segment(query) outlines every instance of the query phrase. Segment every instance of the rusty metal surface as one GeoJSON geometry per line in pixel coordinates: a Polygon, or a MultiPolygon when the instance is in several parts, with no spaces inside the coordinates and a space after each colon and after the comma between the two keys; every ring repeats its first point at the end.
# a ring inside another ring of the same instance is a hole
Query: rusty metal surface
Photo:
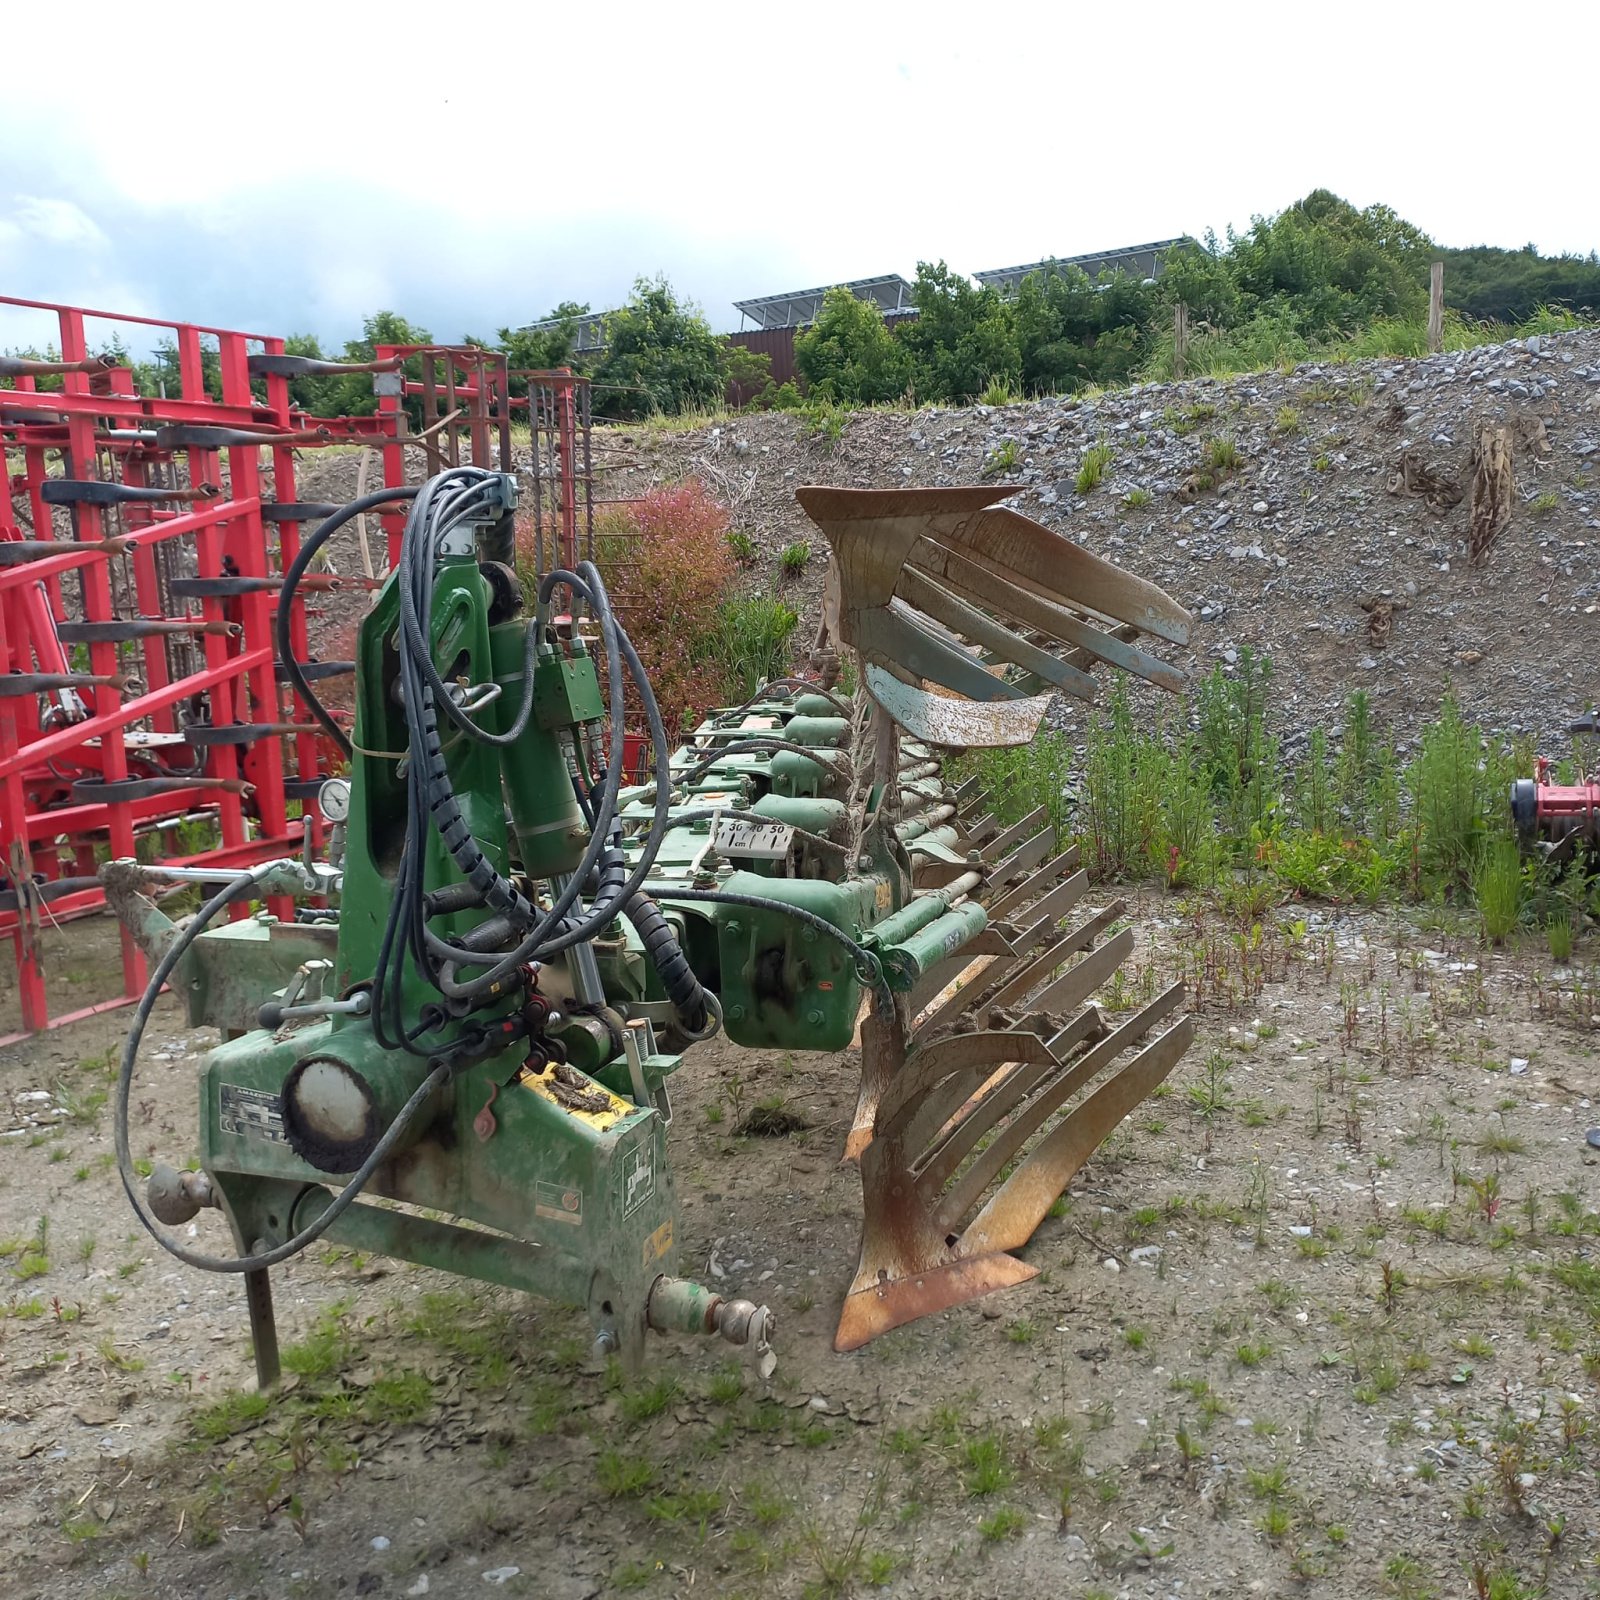
{"type": "Polygon", "coordinates": [[[831,640],[857,648],[872,697],[903,727],[928,743],[956,747],[985,747],[1026,743],[1038,728],[1049,695],[1029,695],[1026,686],[1046,685],[1086,699],[1095,689],[1086,667],[1101,659],[1176,692],[1186,680],[1179,668],[1130,642],[1133,631],[1180,646],[1189,640],[1190,615],[1158,586],[1098,556],[1000,502],[1010,492],[1004,485],[874,491],[808,486],[797,490],[797,500],[829,540],[833,557],[825,594],[825,632],[831,640]]]}
{"type": "Polygon", "coordinates": [[[1049,695],[997,703],[981,703],[939,695],[900,681],[878,664],[868,662],[863,677],[871,697],[904,729],[929,743],[950,748],[986,748],[1024,745],[1035,737],[1049,703],[1049,695]]]}
{"type": "Polygon", "coordinates": [[[1090,908],[1065,932],[1060,923],[1090,889],[1074,848],[1048,856],[1052,838],[1039,811],[1001,830],[990,816],[957,828],[952,856],[971,852],[985,875],[971,891],[1005,918],[1001,954],[986,957],[970,946],[930,969],[903,1008],[881,1001],[862,1025],[862,1086],[846,1155],[860,1165],[864,1212],[859,1264],[841,1313],[834,1347],[849,1350],[894,1327],[1023,1280],[1032,1270],[1008,1253],[1023,1246],[1064,1187],[1128,1112],[1160,1083],[1189,1044],[1194,1024],[1186,1016],[1152,1039],[1151,1034],[1182,1005],[1183,987],[1176,984],[1113,1027],[1091,996],[1118,971],[1135,947],[1131,928],[1104,938],[1126,911],[1119,899],[1090,908]]]}

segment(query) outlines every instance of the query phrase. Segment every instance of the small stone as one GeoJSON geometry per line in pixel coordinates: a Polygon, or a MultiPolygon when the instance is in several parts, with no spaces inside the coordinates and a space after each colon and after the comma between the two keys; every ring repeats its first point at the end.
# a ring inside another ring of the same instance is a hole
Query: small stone
{"type": "Polygon", "coordinates": [[[427,1573],[420,1575],[412,1585],[405,1591],[406,1595],[414,1597],[428,1595],[431,1585],[431,1581],[427,1573]]]}
{"type": "Polygon", "coordinates": [[[513,1565],[485,1570],[482,1574],[483,1580],[498,1585],[503,1585],[520,1574],[520,1567],[513,1565]]]}
{"type": "Polygon", "coordinates": [[[371,1547],[374,1551],[382,1552],[389,1549],[391,1544],[390,1538],[380,1535],[375,1537],[370,1541],[371,1547]]]}
{"type": "Polygon", "coordinates": [[[1267,502],[1263,501],[1256,501],[1252,507],[1252,511],[1258,515],[1264,515],[1268,513],[1270,508],[1267,502]]]}
{"type": "Polygon", "coordinates": [[[809,1398],[808,1405],[811,1411],[827,1414],[830,1408],[829,1401],[824,1397],[815,1395],[809,1398]]]}
{"type": "Polygon", "coordinates": [[[1109,1271],[1114,1274],[1119,1274],[1121,1270],[1121,1264],[1113,1258],[1108,1257],[1103,1262],[1103,1266],[1109,1271]]]}
{"type": "Polygon", "coordinates": [[[1129,1250],[1129,1260],[1144,1264],[1154,1264],[1162,1253],[1162,1247],[1154,1245],[1142,1245],[1129,1250]]]}
{"type": "Polygon", "coordinates": [[[1512,1074],[1517,1075],[1525,1074],[1530,1066],[1527,1058],[1511,1057],[1509,1063],[1509,1069],[1512,1074]]]}

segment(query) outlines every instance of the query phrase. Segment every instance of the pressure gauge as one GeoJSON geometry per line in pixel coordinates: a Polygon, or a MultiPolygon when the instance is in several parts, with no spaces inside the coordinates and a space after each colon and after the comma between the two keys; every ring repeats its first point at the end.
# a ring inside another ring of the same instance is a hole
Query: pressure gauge
{"type": "Polygon", "coordinates": [[[345,778],[329,778],[318,791],[318,806],[325,819],[331,824],[340,824],[347,820],[350,808],[350,784],[345,778]]]}

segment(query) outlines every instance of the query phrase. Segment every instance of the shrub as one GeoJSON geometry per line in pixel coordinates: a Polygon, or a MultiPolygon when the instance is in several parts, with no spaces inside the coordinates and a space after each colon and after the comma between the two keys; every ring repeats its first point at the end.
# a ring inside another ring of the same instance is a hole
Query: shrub
{"type": "Polygon", "coordinates": [[[780,559],[781,569],[786,576],[797,576],[804,572],[810,560],[811,552],[809,544],[805,541],[797,541],[784,548],[780,559]]]}
{"type": "Polygon", "coordinates": [[[745,700],[755,693],[761,683],[782,675],[787,670],[789,641],[799,621],[798,612],[778,599],[758,594],[724,601],[704,645],[707,657],[717,665],[723,700],[745,700]]]}
{"type": "Polygon", "coordinates": [[[1011,826],[1042,804],[1046,809],[1059,849],[1067,844],[1076,796],[1071,783],[1073,749],[1062,734],[1044,729],[1031,743],[1025,746],[976,750],[956,764],[954,771],[978,776],[989,807],[1003,826],[1011,826]]]}
{"type": "MultiPolygon", "coordinates": [[[[705,646],[720,626],[720,613],[735,567],[728,513],[697,480],[652,489],[637,502],[609,508],[596,519],[597,557],[616,608],[646,670],[669,732],[676,733],[687,713],[697,713],[726,699],[721,663],[705,646]]],[[[636,725],[641,711],[630,689],[629,720],[636,725]]]]}
{"type": "Polygon", "coordinates": [[[1446,696],[1439,715],[1423,734],[1420,752],[1406,772],[1405,783],[1416,829],[1420,871],[1441,891],[1465,888],[1472,879],[1491,804],[1498,810],[1498,794],[1491,796],[1480,750],[1481,740],[1477,730],[1465,724],[1453,696],[1446,696]]]}
{"type": "Polygon", "coordinates": [[[825,398],[812,398],[803,408],[803,429],[807,436],[821,441],[825,449],[831,450],[841,439],[849,420],[850,413],[847,408],[832,403],[825,398]]]}

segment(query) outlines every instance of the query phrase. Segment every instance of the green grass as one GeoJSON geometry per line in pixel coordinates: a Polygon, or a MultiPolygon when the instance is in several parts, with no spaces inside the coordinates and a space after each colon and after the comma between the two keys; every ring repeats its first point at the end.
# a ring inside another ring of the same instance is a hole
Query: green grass
{"type": "Polygon", "coordinates": [[[656,1482],[656,1469],[645,1457],[623,1452],[613,1447],[602,1451],[596,1462],[596,1480],[602,1492],[609,1498],[636,1498],[645,1494],[656,1482]]]}
{"type": "Polygon", "coordinates": [[[780,558],[781,569],[786,576],[797,577],[805,571],[811,559],[811,547],[807,541],[802,540],[788,545],[783,551],[780,558]]]}
{"type": "Polygon", "coordinates": [[[1027,1515],[1014,1507],[1002,1507],[979,1522],[979,1532],[985,1542],[998,1543],[1019,1534],[1027,1524],[1027,1515]]]}
{"type": "Polygon", "coordinates": [[[730,599],[719,610],[714,631],[704,644],[705,653],[723,668],[729,689],[743,699],[753,695],[761,683],[783,675],[788,668],[790,640],[799,622],[799,612],[780,599],[759,593],[730,599]]]}
{"type": "Polygon", "coordinates": [[[662,1414],[679,1396],[681,1392],[677,1379],[669,1374],[663,1374],[652,1381],[630,1391],[622,1397],[620,1409],[626,1420],[635,1424],[643,1423],[662,1414]]]}
{"type": "Polygon", "coordinates": [[[1293,405],[1285,404],[1279,407],[1275,420],[1275,428],[1277,432],[1285,434],[1296,434],[1302,431],[1302,420],[1299,412],[1293,405]]]}
{"type": "Polygon", "coordinates": [[[1516,841],[1503,837],[1491,841],[1485,846],[1472,874],[1473,891],[1485,938],[1492,944],[1500,945],[1516,926],[1519,918],[1523,886],[1521,857],[1516,841]]]}
{"type": "Polygon", "coordinates": [[[1153,496],[1150,491],[1140,487],[1136,487],[1128,491],[1123,497],[1122,503],[1127,509],[1136,510],[1147,506],[1153,502],[1153,496]]]}
{"type": "Polygon", "coordinates": [[[961,1454],[963,1484],[967,1494],[975,1499],[997,1493],[1013,1481],[1014,1473],[1006,1453],[1003,1440],[997,1434],[985,1434],[966,1441],[961,1454]]]}
{"type": "Polygon", "coordinates": [[[196,1414],[191,1425],[195,1437],[205,1444],[216,1444],[250,1428],[267,1417],[273,1406],[273,1396],[265,1393],[241,1391],[224,1397],[196,1414]]]}
{"type": "Polygon", "coordinates": [[[1076,490],[1081,495],[1086,495],[1099,485],[1114,453],[1107,445],[1096,445],[1090,447],[1085,453],[1075,479],[1076,490]]]}
{"type": "Polygon", "coordinates": [[[1221,474],[1238,470],[1243,461],[1236,443],[1231,437],[1225,435],[1212,438],[1206,441],[1203,451],[1204,462],[1213,474],[1221,474]]]}
{"type": "Polygon", "coordinates": [[[987,477],[997,476],[1012,471],[1020,462],[1020,446],[1015,439],[1007,439],[987,455],[983,469],[983,475],[987,477]]]}

